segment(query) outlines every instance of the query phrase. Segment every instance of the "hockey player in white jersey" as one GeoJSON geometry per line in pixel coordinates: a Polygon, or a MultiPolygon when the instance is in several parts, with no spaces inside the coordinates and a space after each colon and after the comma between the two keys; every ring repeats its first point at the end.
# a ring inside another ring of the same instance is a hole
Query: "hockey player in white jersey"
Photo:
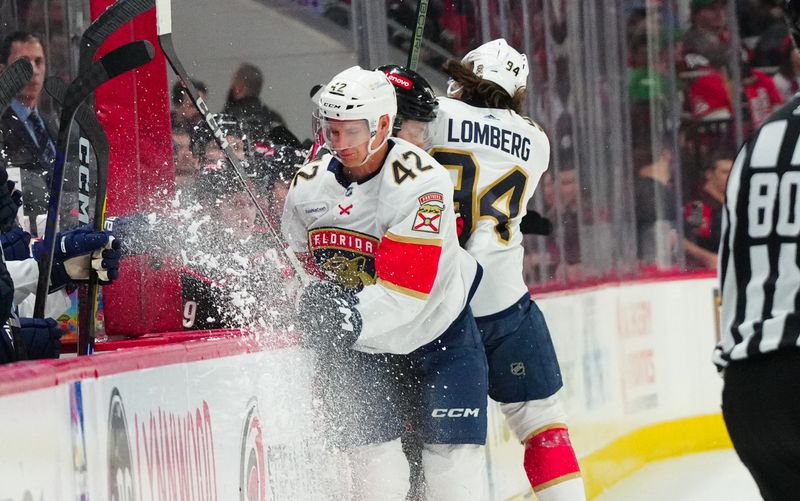
{"type": "Polygon", "coordinates": [[[396,110],[395,91],[383,73],[354,67],[335,76],[319,97],[319,115],[327,149],[334,152],[304,166],[295,176],[286,200],[282,222],[283,233],[292,250],[313,263],[315,272],[324,278],[304,289],[299,305],[304,344],[314,349],[327,368],[344,372],[346,376],[322,381],[332,426],[325,427],[326,438],[344,445],[352,462],[358,499],[405,500],[409,486],[409,467],[399,442],[405,419],[410,416],[424,443],[422,457],[428,500],[485,499],[486,479],[483,449],[486,433],[487,368],[479,333],[468,304],[481,273],[476,261],[459,247],[452,204],[453,188],[447,171],[424,151],[404,141],[389,137],[396,110]]]}
{"type": "Polygon", "coordinates": [[[424,80],[415,73],[399,67],[384,67],[397,92],[399,104],[398,136],[425,146],[436,160],[451,171],[455,185],[455,208],[462,219],[460,241],[484,268],[484,276],[471,303],[484,343],[489,364],[489,395],[500,404],[508,424],[525,447],[524,468],[537,497],[543,501],[585,500],[585,493],[578,463],[569,439],[566,417],[556,394],[562,383],[559,365],[544,317],[530,297],[522,275],[523,250],[520,224],[538,181],[548,166],[550,151],[549,141],[539,126],[519,114],[525,99],[528,70],[526,57],[498,38],[467,54],[461,61],[449,61],[444,68],[451,77],[447,97],[431,103],[432,91],[424,80]]]}

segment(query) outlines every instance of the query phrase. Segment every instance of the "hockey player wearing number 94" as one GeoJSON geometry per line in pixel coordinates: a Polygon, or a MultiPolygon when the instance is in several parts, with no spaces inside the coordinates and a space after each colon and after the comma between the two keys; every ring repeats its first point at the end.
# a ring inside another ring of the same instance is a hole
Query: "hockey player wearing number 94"
{"type": "Polygon", "coordinates": [[[426,148],[433,157],[451,171],[456,188],[454,193],[455,207],[462,220],[460,236],[461,245],[484,267],[485,274],[471,303],[486,351],[489,367],[489,395],[498,402],[508,424],[525,447],[524,469],[538,498],[543,501],[573,501],[586,499],[578,463],[568,435],[566,417],[556,394],[562,383],[559,365],[544,316],[530,296],[522,275],[523,250],[520,223],[526,214],[526,206],[549,162],[549,141],[539,126],[519,114],[524,103],[528,73],[527,58],[498,38],[470,52],[460,61],[448,61],[443,68],[451,77],[447,98],[434,99],[433,91],[424,79],[414,72],[398,67],[383,67],[397,91],[400,120],[396,124],[396,134],[426,148]]]}
{"type": "MultiPolygon", "coordinates": [[[[768,501],[797,499],[800,492],[800,356],[799,266],[800,219],[798,215],[797,194],[800,183],[800,93],[764,122],[752,138],[741,149],[730,172],[724,204],[718,268],[722,294],[721,317],[721,339],[714,353],[714,361],[723,374],[722,412],[736,452],[754,478],[764,499],[768,501]]],[[[800,45],[800,0],[785,0],[784,11],[795,46],[800,45]]]]}
{"type": "Polygon", "coordinates": [[[446,170],[424,151],[404,141],[389,137],[396,110],[395,91],[383,73],[354,67],[335,76],[317,99],[325,145],[332,153],[304,166],[293,179],[285,204],[282,229],[287,242],[323,279],[306,288],[299,302],[303,344],[317,352],[317,386],[324,398],[324,438],[342,447],[353,466],[356,499],[405,500],[409,487],[409,466],[400,441],[406,419],[411,419],[423,442],[422,463],[428,500],[482,500],[487,494],[483,445],[486,435],[487,367],[480,337],[468,303],[481,274],[478,264],[458,245],[452,200],[453,188],[446,170]]]}

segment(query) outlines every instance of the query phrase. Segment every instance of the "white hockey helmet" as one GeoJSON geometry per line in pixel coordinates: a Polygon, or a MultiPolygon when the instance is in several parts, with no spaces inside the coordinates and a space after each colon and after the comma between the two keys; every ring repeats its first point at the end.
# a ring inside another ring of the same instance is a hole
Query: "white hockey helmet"
{"type": "Polygon", "coordinates": [[[353,147],[369,141],[367,159],[384,144],[385,140],[379,144],[372,144],[378,130],[379,119],[387,114],[391,126],[397,113],[397,105],[394,87],[383,72],[363,69],[358,66],[353,66],[335,76],[324,88],[318,99],[318,110],[325,139],[330,150],[335,150],[330,133],[329,121],[366,121],[368,136],[361,138],[353,134],[348,144],[340,145],[341,149],[353,147]]]}
{"type": "Polygon", "coordinates": [[[376,70],[365,70],[358,66],[353,66],[335,76],[324,88],[318,99],[318,104],[321,118],[337,120],[367,120],[370,130],[374,133],[377,129],[378,119],[384,115],[388,115],[392,124],[397,112],[397,106],[394,88],[384,73],[376,70]]]}
{"type": "Polygon", "coordinates": [[[466,54],[462,60],[464,64],[473,63],[473,73],[480,78],[493,82],[501,87],[512,97],[519,89],[527,86],[527,80],[529,72],[527,59],[526,55],[519,52],[509,45],[505,39],[501,38],[486,43],[466,54]]]}

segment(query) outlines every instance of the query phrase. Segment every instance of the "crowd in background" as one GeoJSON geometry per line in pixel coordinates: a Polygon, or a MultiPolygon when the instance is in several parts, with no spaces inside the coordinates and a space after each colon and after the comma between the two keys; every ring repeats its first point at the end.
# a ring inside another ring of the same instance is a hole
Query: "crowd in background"
{"type": "MultiPolygon", "coordinates": [[[[726,178],[740,143],[774,110],[800,89],[800,66],[775,0],[622,0],[573,3],[567,0],[434,0],[429,2],[421,71],[435,72],[448,55],[465,53],[487,38],[503,37],[528,54],[531,68],[529,115],[546,129],[552,144],[551,169],[544,175],[532,206],[555,224],[550,236],[526,236],[526,271],[530,284],[539,287],[572,285],[610,278],[715,269],[721,207],[726,178]]],[[[276,145],[297,149],[309,131],[288,131],[282,117],[258,99],[265,80],[260,68],[243,63],[233,76],[223,113],[239,131],[242,152],[255,159],[274,157],[276,145]]],[[[63,0],[0,0],[0,14],[14,15],[18,26],[46,32],[45,44],[51,73],[70,74],[75,55],[64,49],[70,25],[79,28],[87,23],[63,0]]],[[[188,189],[196,175],[219,157],[180,87],[172,89],[174,153],[178,188],[188,189]]],[[[402,52],[409,48],[417,4],[416,0],[386,0],[389,43],[402,52]]],[[[351,25],[349,0],[294,0],[298,4],[341,26],[351,25]]],[[[262,171],[253,177],[270,180],[270,172],[262,171]]],[[[265,181],[267,194],[274,183],[265,181]]],[[[287,160],[280,169],[290,170],[287,160]]]]}

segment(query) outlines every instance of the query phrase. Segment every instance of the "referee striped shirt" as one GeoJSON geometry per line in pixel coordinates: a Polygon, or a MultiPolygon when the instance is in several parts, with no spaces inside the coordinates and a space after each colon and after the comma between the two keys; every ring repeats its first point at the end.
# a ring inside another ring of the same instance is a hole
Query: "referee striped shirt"
{"type": "Polygon", "coordinates": [[[800,94],[775,113],[760,127],[755,136],[742,147],[734,163],[728,182],[722,220],[722,233],[719,256],[719,272],[722,294],[720,342],[714,352],[714,363],[723,368],[730,362],[750,358],[781,349],[797,347],[800,333],[800,274],[798,247],[800,237],[800,94]]]}

